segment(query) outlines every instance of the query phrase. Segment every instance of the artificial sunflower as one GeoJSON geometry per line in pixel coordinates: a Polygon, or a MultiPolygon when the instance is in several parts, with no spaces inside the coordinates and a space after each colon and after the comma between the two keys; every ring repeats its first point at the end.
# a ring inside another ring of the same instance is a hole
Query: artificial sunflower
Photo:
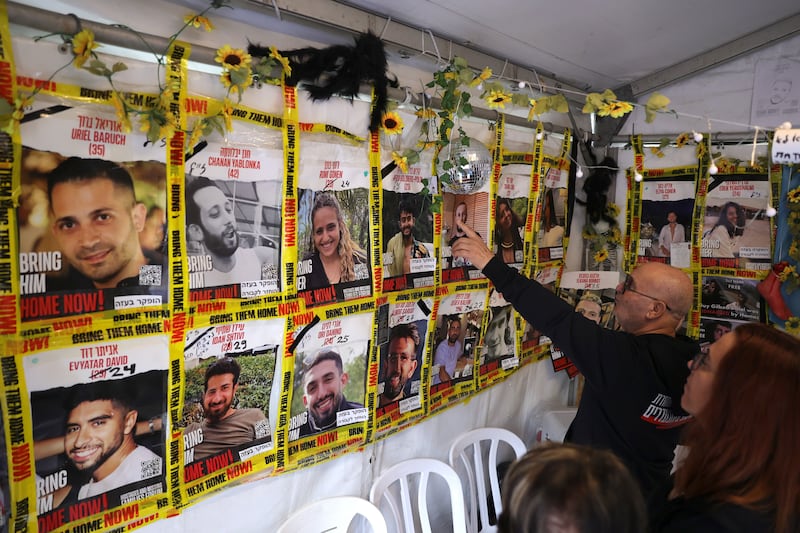
{"type": "Polygon", "coordinates": [[[687,144],[692,137],[689,133],[685,132],[681,134],[676,138],[676,144],[678,148],[681,148],[687,144]]]}
{"type": "Polygon", "coordinates": [[[270,57],[279,63],[284,71],[286,76],[290,76],[292,71],[290,64],[289,59],[285,57],[280,54],[276,47],[270,47],[270,57]]]}
{"type": "Polygon", "coordinates": [[[388,135],[396,135],[402,133],[404,126],[403,121],[397,113],[393,112],[386,112],[383,116],[381,124],[381,127],[384,133],[388,135]]]}
{"type": "Polygon", "coordinates": [[[619,118],[632,111],[633,107],[629,102],[613,101],[604,104],[598,111],[598,116],[610,116],[613,118],[619,118]]]}
{"type": "Polygon", "coordinates": [[[485,67],[480,74],[473,79],[470,83],[470,87],[476,87],[491,77],[493,71],[489,67],[485,67]]]}
{"type": "Polygon", "coordinates": [[[788,222],[789,226],[793,228],[797,226],[800,226],[800,211],[792,210],[788,215],[788,222]]]}
{"type": "Polygon", "coordinates": [[[206,17],[199,15],[187,15],[184,19],[184,25],[191,26],[195,28],[202,28],[208,32],[212,31],[214,27],[210,20],[206,17]]]}
{"type": "Polygon", "coordinates": [[[660,147],[651,147],[650,149],[651,153],[655,155],[659,158],[661,158],[665,157],[665,154],[660,147]]]}
{"type": "Polygon", "coordinates": [[[620,210],[620,208],[617,204],[613,203],[607,203],[605,210],[605,212],[608,216],[612,218],[616,218],[619,214],[620,210]]]}
{"type": "Polygon", "coordinates": [[[235,49],[228,45],[224,45],[223,47],[217,50],[217,54],[215,58],[216,62],[221,63],[224,68],[229,69],[249,69],[252,61],[251,55],[241,49],[235,49]]]}
{"type": "Polygon", "coordinates": [[[511,102],[512,96],[502,91],[492,90],[484,99],[490,108],[496,109],[497,108],[505,109],[505,104],[511,102]]]}
{"type": "Polygon", "coordinates": [[[399,152],[393,151],[392,156],[393,161],[403,174],[408,172],[408,158],[399,152]]]}
{"type": "Polygon", "coordinates": [[[792,265],[786,265],[783,269],[777,276],[780,281],[783,282],[787,281],[791,276],[797,276],[796,267],[792,265]]]}
{"type": "Polygon", "coordinates": [[[800,203],[800,187],[794,189],[789,191],[787,194],[788,199],[790,203],[800,203]]]}
{"type": "Polygon", "coordinates": [[[537,100],[533,99],[529,99],[529,108],[530,106],[529,112],[527,118],[528,121],[533,121],[535,116],[539,114],[537,110],[537,100]]]}
{"type": "Polygon", "coordinates": [[[790,257],[796,260],[800,260],[800,248],[797,241],[793,241],[791,245],[790,246],[788,253],[789,257],[790,257]]]}
{"type": "Polygon", "coordinates": [[[81,68],[88,59],[92,56],[93,52],[99,45],[95,42],[93,33],[91,30],[85,29],[74,36],[72,40],[72,50],[74,57],[73,63],[76,68],[81,68]]]}
{"type": "Polygon", "coordinates": [[[602,263],[607,260],[609,256],[608,251],[604,248],[599,250],[593,255],[593,259],[596,264],[598,264],[602,263]]]}
{"type": "Polygon", "coordinates": [[[221,113],[223,117],[226,131],[232,131],[232,121],[233,105],[231,101],[226,98],[223,102],[221,113]]]}
{"type": "Polygon", "coordinates": [[[126,133],[130,133],[132,128],[131,122],[124,102],[117,91],[112,91],[112,102],[114,106],[117,118],[121,125],[122,130],[126,133]]]}
{"type": "Polygon", "coordinates": [[[797,336],[800,335],[800,317],[792,316],[785,323],[784,328],[787,333],[797,336]]]}
{"type": "Polygon", "coordinates": [[[433,119],[437,116],[435,111],[430,108],[420,108],[415,111],[415,115],[420,118],[427,120],[433,119]]]}
{"type": "Polygon", "coordinates": [[[194,128],[192,130],[187,142],[186,149],[187,153],[193,150],[193,149],[198,143],[203,134],[203,121],[202,119],[195,122],[194,128]]]}

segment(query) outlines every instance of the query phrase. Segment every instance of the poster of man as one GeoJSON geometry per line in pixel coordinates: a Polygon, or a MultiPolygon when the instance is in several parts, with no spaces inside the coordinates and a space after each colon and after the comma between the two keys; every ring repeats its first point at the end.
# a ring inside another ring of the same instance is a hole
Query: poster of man
{"type": "Polygon", "coordinates": [[[420,379],[423,360],[427,344],[428,316],[433,305],[432,299],[425,299],[415,302],[398,302],[388,305],[386,319],[388,334],[379,347],[378,408],[387,408],[397,405],[398,410],[402,414],[421,408],[420,393],[420,379]]]}
{"type": "Polygon", "coordinates": [[[642,185],[641,206],[641,219],[638,255],[649,261],[663,262],[681,268],[689,268],[690,262],[692,220],[695,204],[695,178],[693,173],[688,172],[684,175],[676,174],[666,179],[647,178],[642,185]]]}
{"type": "Polygon", "coordinates": [[[464,223],[475,230],[486,243],[490,233],[489,194],[485,192],[480,192],[468,194],[457,194],[446,192],[442,194],[442,223],[441,248],[442,282],[446,283],[481,277],[482,273],[476,269],[464,258],[452,256],[451,249],[452,244],[464,234],[458,230],[457,221],[464,223]]]}
{"type": "Polygon", "coordinates": [[[25,356],[22,362],[30,397],[33,433],[39,531],[49,531],[73,522],[73,528],[91,515],[164,494],[166,490],[164,460],[168,353],[167,338],[158,336],[116,340],[106,343],[60,348],[25,356]]]}
{"type": "Polygon", "coordinates": [[[298,171],[297,250],[298,259],[296,289],[308,307],[367,297],[372,294],[371,238],[369,188],[369,163],[366,150],[360,147],[307,140],[302,142],[304,157],[299,160],[298,171]]]}
{"type": "Polygon", "coordinates": [[[433,285],[433,274],[436,264],[433,243],[433,217],[430,199],[424,195],[398,194],[391,191],[384,191],[383,212],[383,229],[384,249],[383,258],[384,280],[384,289],[389,291],[410,288],[421,288],[433,285]]]}
{"type": "Polygon", "coordinates": [[[186,163],[185,203],[186,207],[186,239],[189,269],[189,288],[197,294],[249,298],[280,291],[281,241],[284,226],[282,209],[283,187],[283,156],[280,150],[260,148],[239,143],[204,143],[186,163]],[[200,290],[216,287],[235,287],[230,292],[200,290]]]}
{"type": "Polygon", "coordinates": [[[455,387],[465,394],[474,388],[476,347],[480,345],[480,329],[484,316],[484,309],[488,291],[480,291],[462,292],[444,297],[439,304],[432,356],[431,375],[431,392],[433,401],[434,395],[450,388],[455,387]]]}
{"type": "Polygon", "coordinates": [[[787,121],[795,124],[800,123],[800,61],[789,57],[760,59],[756,62],[751,107],[751,123],[764,127],[773,128],[787,121]]]}
{"type": "MultiPolygon", "coordinates": [[[[291,418],[289,436],[290,442],[323,432],[366,422],[369,416],[365,407],[367,366],[371,341],[373,313],[358,313],[344,317],[320,321],[302,332],[300,343],[296,346],[294,356],[294,380],[290,410],[291,418]]],[[[324,451],[315,445],[315,452],[324,451]]],[[[336,438],[329,444],[335,444],[336,438]]]]}
{"type": "Polygon", "coordinates": [[[274,445],[272,431],[277,416],[278,392],[274,389],[276,365],[283,350],[285,319],[278,319],[228,323],[194,329],[187,332],[184,354],[185,379],[183,424],[182,429],[184,441],[184,481],[190,482],[213,473],[217,467],[225,467],[271,450],[274,445]],[[225,457],[226,461],[214,461],[221,456],[225,457]]]}
{"type": "Polygon", "coordinates": [[[712,176],[706,200],[701,247],[701,261],[703,267],[736,268],[750,270],[764,270],[771,263],[770,220],[766,213],[769,196],[769,185],[766,175],[734,175],[732,176],[712,176]]]}

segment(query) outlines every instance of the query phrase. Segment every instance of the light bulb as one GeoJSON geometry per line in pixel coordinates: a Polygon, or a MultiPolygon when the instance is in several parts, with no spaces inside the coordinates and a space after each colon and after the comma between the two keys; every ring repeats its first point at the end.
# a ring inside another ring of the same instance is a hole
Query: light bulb
{"type": "Polygon", "coordinates": [[[791,129],[792,127],[792,123],[787,121],[778,126],[777,130],[778,129],[791,129]]]}
{"type": "Polygon", "coordinates": [[[526,82],[522,81],[521,80],[518,84],[518,86],[520,89],[524,89],[526,85],[526,82]]]}
{"type": "Polygon", "coordinates": [[[702,142],[703,138],[703,137],[702,133],[697,132],[693,132],[693,137],[695,142],[698,143],[702,142]]]}
{"type": "Polygon", "coordinates": [[[643,175],[637,171],[634,175],[634,180],[637,182],[641,182],[643,179],[643,175]]]}
{"type": "Polygon", "coordinates": [[[579,165],[576,172],[576,176],[577,178],[581,178],[585,175],[584,174],[581,167],[579,165]]]}
{"type": "Polygon", "coordinates": [[[717,166],[712,162],[713,163],[709,166],[708,171],[710,175],[715,175],[717,174],[719,170],[717,166]]]}
{"type": "Polygon", "coordinates": [[[537,132],[536,135],[536,139],[538,140],[542,140],[544,135],[543,132],[537,132]]]}
{"type": "Polygon", "coordinates": [[[479,83],[476,87],[477,90],[479,91],[483,91],[483,83],[479,83]]]}
{"type": "Polygon", "coordinates": [[[777,210],[772,206],[768,206],[765,213],[767,217],[773,218],[777,213],[777,210]]]}

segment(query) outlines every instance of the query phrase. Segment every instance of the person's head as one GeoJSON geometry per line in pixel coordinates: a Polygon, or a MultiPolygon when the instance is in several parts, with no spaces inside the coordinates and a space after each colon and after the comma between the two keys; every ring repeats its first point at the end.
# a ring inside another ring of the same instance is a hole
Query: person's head
{"type": "Polygon", "coordinates": [[[521,227],[523,223],[520,216],[514,212],[508,199],[504,198],[498,198],[496,204],[496,230],[499,235],[503,235],[518,234],[517,229],[521,227]]]}
{"type": "Polygon", "coordinates": [[[402,394],[406,385],[413,375],[418,365],[417,356],[417,351],[421,340],[417,325],[413,323],[396,325],[390,332],[388,348],[384,370],[385,383],[383,393],[386,398],[396,398],[402,394]]]}
{"type": "Polygon", "coordinates": [[[458,315],[454,315],[448,319],[447,340],[450,345],[454,344],[458,339],[461,333],[461,320],[458,315]]]}
{"type": "Polygon", "coordinates": [[[675,224],[677,221],[677,215],[674,211],[670,211],[667,215],[667,220],[669,224],[675,224]]]}
{"type": "Polygon", "coordinates": [[[690,452],[682,467],[676,473],[675,488],[688,497],[700,495],[718,500],[753,505],[765,504],[777,506],[777,531],[789,531],[788,522],[800,506],[800,457],[797,453],[797,444],[800,437],[800,421],[795,408],[800,401],[800,339],[765,324],[750,323],[741,325],[712,345],[707,355],[699,354],[689,365],[691,370],[680,405],[697,419],[687,428],[685,435],[690,452]]]}
{"type": "Polygon", "coordinates": [[[545,201],[543,209],[543,218],[545,231],[549,231],[553,227],[558,225],[558,221],[555,204],[555,199],[556,189],[548,189],[545,194],[545,201]]]}
{"type": "Polygon", "coordinates": [[[513,352],[513,328],[511,306],[496,308],[492,308],[493,314],[486,331],[485,342],[489,357],[493,357],[507,355],[513,352]]]}
{"type": "Polygon", "coordinates": [[[718,294],[721,289],[718,283],[715,279],[711,279],[705,284],[702,291],[708,294],[718,294]]]}
{"type": "Polygon", "coordinates": [[[770,102],[773,104],[778,104],[782,102],[790,95],[792,87],[792,81],[787,79],[779,79],[774,81],[771,90],[770,102]]]}
{"type": "Polygon", "coordinates": [[[602,316],[602,301],[599,297],[592,293],[586,293],[581,298],[575,308],[575,311],[592,321],[599,324],[602,316]]]}
{"type": "Polygon", "coordinates": [[[467,224],[468,212],[468,208],[466,203],[462,201],[456,207],[453,214],[454,219],[453,224],[453,234],[457,236],[463,236],[464,232],[459,228],[457,222],[461,222],[463,224],[467,224]]]}
{"type": "Polygon", "coordinates": [[[648,262],[638,265],[616,288],[614,314],[622,330],[636,335],[656,332],[673,335],[691,308],[694,288],[689,278],[682,270],[662,263],[648,262]]]}
{"type": "Polygon", "coordinates": [[[235,410],[233,406],[235,395],[238,389],[238,383],[241,371],[240,366],[236,360],[230,357],[224,357],[215,361],[206,369],[204,387],[203,405],[205,418],[211,422],[217,422],[231,415],[235,410]]]}
{"type": "Polygon", "coordinates": [[[166,224],[166,214],[164,209],[159,206],[152,206],[147,213],[143,229],[138,236],[142,247],[149,250],[157,251],[162,249],[164,240],[166,224]]]}
{"type": "Polygon", "coordinates": [[[225,257],[231,257],[239,247],[239,239],[233,201],[210,179],[204,177],[200,177],[189,182],[186,188],[186,220],[189,237],[196,241],[202,241],[207,251],[214,255],[225,257]]]}
{"type": "Polygon", "coordinates": [[[339,203],[334,195],[326,192],[316,194],[311,212],[311,222],[312,226],[310,247],[318,253],[323,260],[341,260],[341,282],[351,281],[355,278],[353,254],[363,255],[361,248],[352,240],[350,232],[344,220],[339,203]]]}
{"type": "Polygon", "coordinates": [[[735,293],[735,297],[736,301],[740,306],[744,306],[746,304],[747,300],[747,296],[745,292],[741,290],[740,290],[735,293]]]}
{"type": "Polygon", "coordinates": [[[646,516],[644,502],[638,485],[621,461],[609,451],[570,444],[551,444],[533,448],[511,466],[503,483],[502,498],[502,512],[498,521],[498,533],[639,533],[646,530],[646,516]]]}
{"type": "Polygon", "coordinates": [[[401,200],[399,206],[399,224],[400,232],[406,240],[413,238],[413,231],[415,224],[415,219],[413,206],[411,204],[408,200],[401,200]]]}
{"type": "Polygon", "coordinates": [[[729,201],[724,204],[720,211],[719,217],[715,227],[720,225],[725,227],[730,237],[742,234],[745,226],[746,220],[744,209],[737,203],[732,201],[729,201]]]}
{"type": "Polygon", "coordinates": [[[721,320],[714,323],[713,330],[713,342],[717,341],[724,335],[731,332],[733,330],[732,323],[728,321],[721,320]]]}
{"type": "Polygon", "coordinates": [[[101,381],[77,385],[73,387],[65,401],[65,408],[67,413],[64,438],[65,452],[69,461],[77,470],[98,480],[113,472],[136,445],[134,439],[135,429],[138,413],[134,408],[133,396],[126,383],[118,381],[101,381]]]}
{"type": "Polygon", "coordinates": [[[93,282],[97,288],[114,288],[121,280],[138,275],[140,267],[146,264],[139,241],[139,232],[144,226],[146,207],[136,200],[132,178],[127,170],[113,162],[97,159],[69,157],[48,174],[47,191],[52,219],[52,231],[60,249],[70,265],[93,282]]]}
{"type": "Polygon", "coordinates": [[[336,421],[336,414],[344,396],[343,390],[349,379],[348,373],[344,372],[341,356],[337,352],[330,350],[323,350],[317,354],[303,374],[303,402],[318,427],[328,427],[336,421]]]}

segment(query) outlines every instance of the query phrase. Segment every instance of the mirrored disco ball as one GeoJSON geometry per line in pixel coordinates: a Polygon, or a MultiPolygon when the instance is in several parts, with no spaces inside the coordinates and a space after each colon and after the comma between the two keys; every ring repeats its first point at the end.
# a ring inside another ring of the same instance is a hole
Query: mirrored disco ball
{"type": "MultiPolygon", "coordinates": [[[[440,159],[437,169],[437,173],[440,178],[443,190],[450,193],[461,194],[470,193],[481,188],[486,182],[492,173],[492,157],[490,152],[484,144],[471,137],[469,146],[452,144],[444,148],[440,154],[440,159]],[[443,162],[448,156],[452,167],[445,171],[443,167],[443,162]]],[[[453,143],[459,143],[458,139],[454,139],[453,143]]]]}

